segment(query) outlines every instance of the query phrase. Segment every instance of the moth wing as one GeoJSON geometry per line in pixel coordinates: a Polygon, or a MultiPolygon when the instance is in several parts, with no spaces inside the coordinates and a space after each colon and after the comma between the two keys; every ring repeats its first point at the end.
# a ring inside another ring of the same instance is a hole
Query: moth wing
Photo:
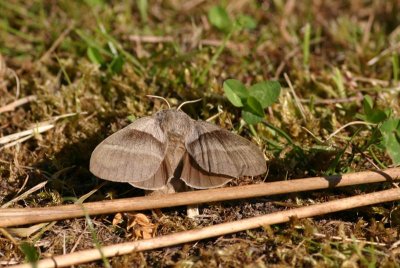
{"type": "Polygon", "coordinates": [[[164,159],[155,174],[150,177],[149,179],[142,181],[136,181],[134,182],[130,181],[129,183],[135,187],[142,189],[149,190],[156,190],[160,189],[168,183],[173,176],[173,173],[170,166],[168,160],[164,159]]]}
{"type": "Polygon", "coordinates": [[[207,122],[201,121],[195,121],[191,130],[187,137],[185,144],[187,150],[195,162],[205,171],[214,174],[221,174],[236,178],[242,176],[255,176],[266,172],[266,163],[262,153],[257,146],[244,138],[227,131],[207,122]]]}
{"type": "Polygon", "coordinates": [[[188,153],[185,153],[183,160],[183,166],[181,174],[181,179],[189,186],[198,189],[205,189],[219,187],[224,185],[229,182],[232,178],[228,176],[222,175],[213,174],[205,171],[196,163],[188,153]]]}
{"type": "MultiPolygon", "coordinates": [[[[100,178],[112,181],[132,183],[146,181],[150,179],[160,170],[166,170],[161,165],[165,157],[167,145],[167,139],[158,122],[154,117],[142,117],[121,130],[113,134],[107,138],[96,147],[91,156],[90,163],[90,171],[95,175],[100,178]]],[[[161,179],[153,184],[158,185],[165,182],[161,179]]]]}

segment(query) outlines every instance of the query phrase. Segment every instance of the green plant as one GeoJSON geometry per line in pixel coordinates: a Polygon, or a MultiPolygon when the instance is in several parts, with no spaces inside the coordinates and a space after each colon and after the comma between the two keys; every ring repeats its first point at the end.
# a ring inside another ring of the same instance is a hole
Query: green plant
{"type": "Polygon", "coordinates": [[[146,24],[148,21],[148,1],[146,0],[138,0],[137,3],[137,4],[140,14],[141,19],[144,24],[146,24]]]}
{"type": "MultiPolygon", "coordinates": [[[[371,97],[366,94],[363,101],[363,110],[364,114],[358,114],[357,117],[369,123],[375,124],[372,134],[371,141],[374,141],[379,140],[379,146],[385,150],[391,158],[395,165],[400,165],[400,119],[391,117],[392,113],[391,108],[387,108],[383,110],[376,108],[371,97]],[[377,129],[380,131],[373,131],[377,129]]],[[[368,145],[374,144],[372,142],[371,142],[368,145]]]]}
{"type": "Polygon", "coordinates": [[[36,263],[39,259],[39,254],[35,247],[29,243],[28,242],[24,242],[20,244],[20,250],[24,253],[26,261],[32,264],[32,267],[37,267],[37,265],[36,263]]]}
{"type": "Polygon", "coordinates": [[[363,108],[364,114],[358,114],[357,117],[367,122],[371,123],[378,124],[384,121],[390,117],[391,111],[389,108],[384,110],[377,109],[374,105],[372,98],[368,95],[365,95],[363,101],[363,108]]]}
{"type": "Polygon", "coordinates": [[[228,42],[234,33],[244,29],[248,29],[250,30],[256,28],[257,24],[256,20],[249,16],[244,14],[239,14],[236,19],[232,19],[227,12],[226,9],[220,6],[213,6],[208,13],[208,19],[211,24],[219,30],[225,33],[225,36],[222,43],[217,50],[209,62],[206,67],[201,73],[199,77],[199,82],[204,84],[206,76],[211,68],[217,61],[217,60],[225,48],[228,42]]]}
{"type": "Polygon", "coordinates": [[[218,6],[213,6],[208,13],[208,18],[211,24],[219,30],[227,33],[231,31],[241,30],[243,29],[247,29],[251,30],[257,28],[257,21],[253,18],[247,15],[243,14],[238,14],[236,18],[231,18],[225,8],[218,6]]]}
{"type": "Polygon", "coordinates": [[[264,109],[273,104],[278,98],[280,94],[281,88],[279,82],[275,81],[266,81],[258,83],[252,85],[248,88],[239,81],[234,79],[229,79],[224,82],[223,86],[225,94],[228,99],[234,106],[242,108],[242,117],[245,121],[247,123],[251,125],[261,122],[264,118],[265,114],[264,109]]]}
{"type": "Polygon", "coordinates": [[[400,163],[400,119],[397,119],[391,118],[383,122],[379,129],[381,133],[382,137],[382,141],[381,142],[384,147],[391,158],[394,164],[399,165],[400,163]]]}
{"type": "Polygon", "coordinates": [[[397,53],[393,53],[392,58],[392,64],[393,80],[396,84],[397,83],[399,79],[399,70],[400,66],[399,61],[399,57],[397,53]]]}
{"type": "Polygon", "coordinates": [[[302,49],[303,47],[303,64],[308,70],[309,66],[310,50],[311,29],[311,26],[308,22],[305,26],[305,30],[304,35],[302,49]]]}
{"type": "Polygon", "coordinates": [[[208,18],[211,24],[221,31],[225,31],[227,32],[231,30],[233,25],[230,17],[229,16],[227,12],[223,7],[219,6],[214,6],[209,10],[208,14],[208,18]]]}
{"type": "Polygon", "coordinates": [[[95,64],[100,65],[101,68],[106,69],[112,74],[117,74],[121,73],[123,66],[124,62],[125,62],[122,56],[120,55],[113,56],[109,58],[105,59],[97,48],[90,45],[87,49],[87,55],[90,61],[95,64]]]}

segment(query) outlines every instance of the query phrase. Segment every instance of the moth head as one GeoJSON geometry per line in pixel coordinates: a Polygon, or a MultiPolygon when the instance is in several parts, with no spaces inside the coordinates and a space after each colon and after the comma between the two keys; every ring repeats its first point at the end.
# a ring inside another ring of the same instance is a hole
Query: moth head
{"type": "Polygon", "coordinates": [[[171,133],[181,136],[184,136],[188,134],[190,130],[191,124],[192,119],[185,113],[180,109],[185,105],[190,103],[194,103],[200,101],[201,99],[186,101],[180,104],[176,109],[171,107],[171,106],[167,99],[163,98],[163,97],[151,95],[146,96],[152,98],[157,98],[162,100],[168,105],[168,109],[159,111],[155,115],[159,123],[162,130],[171,133]]]}
{"type": "Polygon", "coordinates": [[[184,136],[187,135],[190,130],[192,120],[187,114],[180,110],[174,109],[169,109],[165,110],[162,110],[156,113],[155,115],[159,123],[162,130],[166,132],[172,133],[180,136],[184,136]]]}
{"type": "MultiPolygon", "coordinates": [[[[166,98],[160,96],[152,95],[145,95],[150,98],[155,98],[163,100],[168,106],[169,109],[172,109],[170,104],[166,98]]],[[[175,109],[179,111],[184,105],[191,103],[193,103],[201,101],[201,99],[195,99],[197,100],[186,101],[180,104],[180,105],[175,109]]]]}

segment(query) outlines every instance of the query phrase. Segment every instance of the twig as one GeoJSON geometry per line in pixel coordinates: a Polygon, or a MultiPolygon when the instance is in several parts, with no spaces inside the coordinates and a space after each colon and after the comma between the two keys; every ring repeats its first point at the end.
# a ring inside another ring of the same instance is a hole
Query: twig
{"type": "MultiPolygon", "coordinates": [[[[135,252],[149,250],[191,242],[246,230],[258,228],[263,226],[288,222],[291,217],[304,218],[316,216],[374,204],[392,201],[400,199],[400,189],[396,188],[394,189],[386,190],[368,194],[359,195],[352,197],[340,199],[315,205],[277,212],[265,215],[216,225],[177,233],[139,241],[129,242],[102,247],[101,252],[97,249],[91,249],[41,260],[36,263],[37,267],[41,268],[52,267],[62,267],[80,264],[101,259],[101,253],[106,257],[118,256],[135,252]]],[[[23,264],[12,267],[17,268],[30,268],[33,264],[23,264]]]]}
{"type": "Polygon", "coordinates": [[[47,181],[42,182],[22,194],[11,200],[5,204],[1,206],[0,207],[1,208],[6,208],[10,206],[16,202],[25,198],[32,193],[44,187],[47,183],[47,181]]]}
{"type": "Polygon", "coordinates": [[[394,45],[384,50],[379,54],[367,62],[367,65],[370,66],[374,65],[375,64],[382,58],[392,52],[398,50],[396,49],[400,48],[400,42],[399,42],[394,45]]]}
{"type": "Polygon", "coordinates": [[[374,78],[358,76],[354,76],[356,77],[353,77],[354,81],[357,81],[372,84],[370,85],[376,86],[378,85],[384,87],[388,87],[390,84],[390,82],[386,80],[383,80],[374,78]]]}
{"type": "Polygon", "coordinates": [[[189,1],[184,1],[181,7],[182,11],[186,11],[186,12],[190,10],[204,2],[206,0],[191,0],[189,1]]]}
{"type": "Polygon", "coordinates": [[[299,99],[290,80],[289,76],[285,73],[284,72],[284,77],[286,81],[287,82],[290,89],[294,98],[296,106],[297,106],[304,121],[308,121],[307,120],[305,113],[304,108],[299,100],[299,99]]]}
{"type": "Polygon", "coordinates": [[[400,240],[399,240],[395,242],[394,242],[389,249],[392,250],[398,247],[399,245],[400,247],[400,240]]]}
{"type": "Polygon", "coordinates": [[[382,243],[376,242],[368,241],[352,238],[345,238],[338,236],[329,236],[324,234],[318,233],[314,233],[313,235],[318,238],[322,238],[331,239],[339,241],[350,242],[354,242],[366,244],[370,245],[381,246],[387,246],[387,244],[386,243],[382,243]]]}
{"type": "Polygon", "coordinates": [[[16,195],[18,195],[25,187],[29,179],[29,175],[27,175],[22,185],[18,191],[17,190],[16,195]]]}
{"type": "MultiPolygon", "coordinates": [[[[48,225],[48,223],[41,223],[27,227],[17,228],[7,228],[7,231],[11,234],[9,235],[13,235],[17,237],[29,237],[33,234],[37,232],[42,229],[48,225]]],[[[36,239],[31,239],[34,240],[36,239]]]]}
{"type": "Polygon", "coordinates": [[[299,99],[301,103],[309,103],[313,102],[315,104],[330,104],[345,103],[359,101],[363,100],[364,97],[362,96],[355,96],[353,97],[346,98],[328,99],[317,99],[313,100],[309,99],[299,99]]]}
{"type": "Polygon", "coordinates": [[[152,36],[154,35],[149,36],[135,35],[131,35],[127,38],[131,41],[137,42],[152,43],[169,43],[174,41],[174,38],[171,36],[152,36]]]}
{"type": "Polygon", "coordinates": [[[214,115],[206,119],[207,122],[211,122],[215,119],[219,117],[219,116],[225,112],[222,110],[222,106],[219,105],[218,108],[218,113],[217,113],[214,115]]]}
{"type": "Polygon", "coordinates": [[[54,122],[58,120],[79,114],[87,114],[87,112],[83,112],[79,113],[71,113],[65,114],[58,116],[53,117],[51,120],[42,122],[37,124],[37,127],[16,133],[12,134],[2,137],[0,137],[0,145],[5,145],[1,147],[0,146],[0,150],[4,149],[29,139],[35,135],[33,134],[39,133],[37,134],[42,133],[47,131],[55,127],[54,122]]]}
{"type": "Polygon", "coordinates": [[[0,79],[3,79],[5,75],[9,75],[9,74],[13,75],[16,81],[16,99],[18,99],[20,94],[20,81],[16,72],[12,69],[7,67],[7,66],[4,59],[0,53],[0,79]]]}
{"type": "Polygon", "coordinates": [[[302,129],[308,133],[319,143],[325,143],[313,133],[305,127],[301,126],[302,129]]]}
{"type": "Polygon", "coordinates": [[[3,146],[0,147],[0,150],[5,150],[3,149],[9,148],[16,145],[16,144],[21,143],[33,137],[34,136],[33,134],[29,134],[29,135],[18,139],[8,143],[3,146]]]}
{"type": "Polygon", "coordinates": [[[344,125],[335,131],[331,134],[329,136],[326,140],[327,141],[331,139],[333,137],[338,133],[349,126],[354,125],[377,125],[373,123],[369,123],[364,121],[352,121],[354,122],[350,122],[344,125]]]}
{"type": "Polygon", "coordinates": [[[47,59],[56,49],[62,42],[65,38],[71,32],[75,25],[75,23],[73,20],[72,22],[60,35],[55,41],[52,45],[42,56],[39,60],[41,62],[47,59]]]}
{"type": "MultiPolygon", "coordinates": [[[[157,36],[149,35],[145,36],[141,35],[130,35],[128,38],[130,41],[148,43],[171,43],[177,41],[175,40],[177,39],[172,36],[157,36]]],[[[199,41],[198,45],[211,46],[215,46],[217,47],[221,46],[224,42],[224,40],[203,39],[199,41]]],[[[232,50],[241,50],[241,46],[229,41],[226,43],[226,47],[232,50]]],[[[182,41],[185,43],[189,43],[189,41],[185,40],[182,41]]]]}
{"type": "Polygon", "coordinates": [[[0,227],[4,227],[29,224],[50,221],[66,219],[85,216],[85,212],[90,215],[94,215],[107,214],[126,211],[135,211],[178,206],[206,203],[220,201],[233,200],[297,192],[346,186],[379,182],[391,181],[400,179],[400,168],[393,168],[382,171],[369,171],[340,175],[300,179],[234,187],[194,191],[171,194],[160,196],[150,196],[129,198],[96,202],[84,203],[80,205],[73,204],[53,207],[33,208],[14,208],[0,209],[0,227]]]}
{"type": "Polygon", "coordinates": [[[13,69],[7,68],[10,74],[11,73],[13,75],[16,81],[16,97],[18,100],[20,93],[20,82],[19,78],[17,74],[13,69]]]}
{"type": "Polygon", "coordinates": [[[31,95],[26,97],[25,97],[12,102],[4,106],[0,107],[0,114],[6,112],[12,111],[16,109],[16,108],[25,104],[36,100],[37,98],[37,96],[35,95],[31,95]]]}
{"type": "Polygon", "coordinates": [[[33,135],[31,134],[37,133],[41,133],[49,130],[53,128],[54,128],[54,124],[50,124],[48,125],[40,126],[30,129],[16,133],[5,136],[0,138],[0,145],[2,144],[6,144],[15,140],[17,140],[26,136],[33,135]]]}
{"type": "Polygon", "coordinates": [[[17,246],[19,244],[17,240],[7,231],[8,230],[4,228],[0,228],[0,233],[5,237],[10,240],[13,244],[17,246]]]}

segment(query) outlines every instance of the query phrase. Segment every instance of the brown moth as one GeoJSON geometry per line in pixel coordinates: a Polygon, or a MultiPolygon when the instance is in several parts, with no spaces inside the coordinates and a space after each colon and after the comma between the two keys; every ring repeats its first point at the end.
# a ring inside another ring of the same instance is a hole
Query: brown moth
{"type": "Polygon", "coordinates": [[[255,176],[266,172],[266,163],[262,153],[257,146],[246,139],[210,123],[201,120],[195,121],[179,109],[182,105],[176,109],[161,110],[152,116],[145,117],[138,119],[126,127],[108,137],[96,147],[91,156],[90,163],[90,171],[96,176],[107,180],[119,182],[126,182],[138,188],[149,190],[159,190],[163,189],[178,179],[182,180],[187,186],[198,189],[212,188],[222,186],[234,178],[245,176],[255,176]]]}

